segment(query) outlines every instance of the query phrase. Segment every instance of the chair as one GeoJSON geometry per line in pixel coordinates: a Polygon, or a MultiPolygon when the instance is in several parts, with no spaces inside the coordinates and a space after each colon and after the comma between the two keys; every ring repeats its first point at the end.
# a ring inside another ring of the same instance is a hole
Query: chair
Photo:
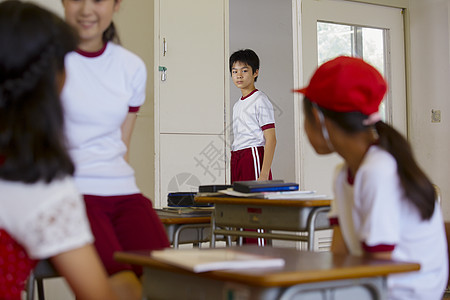
{"type": "Polygon", "coordinates": [[[34,270],[31,273],[28,279],[27,286],[26,300],[34,300],[35,292],[35,282],[36,282],[38,294],[38,300],[45,300],[43,281],[45,279],[60,277],[58,273],[51,264],[49,260],[41,260],[36,266],[34,270]]]}

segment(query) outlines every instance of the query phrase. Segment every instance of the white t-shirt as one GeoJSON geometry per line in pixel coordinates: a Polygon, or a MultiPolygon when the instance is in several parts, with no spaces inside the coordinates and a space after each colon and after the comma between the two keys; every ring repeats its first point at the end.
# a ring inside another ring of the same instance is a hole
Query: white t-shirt
{"type": "Polygon", "coordinates": [[[62,97],[65,113],[65,128],[69,144],[69,152],[76,166],[75,177],[76,184],[82,194],[106,196],[133,194],[140,192],[135,182],[134,171],[124,158],[126,147],[121,138],[121,126],[129,111],[129,107],[140,107],[145,101],[146,73],[145,65],[139,57],[122,47],[110,42],[102,54],[92,57],[84,56],[76,52],[69,53],[66,57],[66,82],[62,93],[62,97]]]}
{"type": "Polygon", "coordinates": [[[363,252],[362,245],[363,241],[369,247],[384,245],[395,246],[391,256],[393,260],[421,263],[421,271],[388,276],[389,299],[421,299],[426,300],[441,299],[447,283],[448,269],[448,263],[447,246],[444,225],[440,206],[436,203],[434,213],[430,220],[422,220],[418,209],[406,199],[398,177],[396,160],[389,153],[377,146],[371,146],[355,176],[353,185],[348,183],[348,168],[345,164],[338,167],[335,182],[335,201],[333,201],[330,217],[337,217],[346,244],[352,254],[361,256],[363,252]]]}
{"type": "Polygon", "coordinates": [[[232,146],[232,151],[235,151],[247,148],[263,146],[265,145],[265,140],[263,132],[263,128],[266,126],[272,126],[269,128],[273,128],[275,123],[273,106],[268,97],[263,92],[256,90],[244,98],[240,98],[235,104],[233,108],[233,130],[234,138],[232,146]]]}
{"type": "Polygon", "coordinates": [[[1,205],[0,214],[0,228],[5,230],[20,244],[25,248],[31,259],[43,259],[93,243],[93,238],[88,220],[86,215],[84,202],[76,189],[72,177],[67,177],[63,180],[56,179],[48,184],[41,182],[30,184],[19,182],[0,180],[0,201],[1,205]]]}

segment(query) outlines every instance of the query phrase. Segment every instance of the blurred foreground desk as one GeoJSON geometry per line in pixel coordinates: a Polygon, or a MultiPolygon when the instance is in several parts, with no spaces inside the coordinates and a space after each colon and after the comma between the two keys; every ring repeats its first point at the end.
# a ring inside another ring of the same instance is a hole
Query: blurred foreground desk
{"type": "MultiPolygon", "coordinates": [[[[143,289],[143,299],[242,299],[256,299],[267,300],[278,299],[285,300],[300,299],[304,300],[321,299],[327,300],[370,299],[386,299],[386,276],[392,273],[407,272],[419,270],[419,264],[378,260],[372,260],[360,257],[344,255],[335,255],[329,252],[317,252],[301,251],[291,248],[280,248],[249,246],[239,247],[239,251],[285,258],[285,266],[281,268],[275,268],[216,271],[201,273],[195,273],[157,261],[151,258],[149,252],[118,252],[114,255],[117,261],[144,266],[143,289]]],[[[209,249],[198,249],[204,251],[209,249]]]]}
{"type": "Polygon", "coordinates": [[[330,210],[331,199],[265,199],[222,196],[215,197],[195,197],[195,202],[202,203],[213,203],[215,207],[211,217],[211,247],[215,246],[216,235],[243,237],[265,238],[270,240],[275,239],[307,242],[308,250],[312,251],[314,246],[314,231],[318,229],[325,229],[329,228],[329,222],[326,214],[330,210]],[[250,231],[244,231],[243,228],[248,229],[264,229],[264,232],[250,231]],[[289,233],[273,233],[273,230],[282,231],[286,231],[289,233]],[[306,235],[297,235],[298,232],[306,233],[306,235]]]}

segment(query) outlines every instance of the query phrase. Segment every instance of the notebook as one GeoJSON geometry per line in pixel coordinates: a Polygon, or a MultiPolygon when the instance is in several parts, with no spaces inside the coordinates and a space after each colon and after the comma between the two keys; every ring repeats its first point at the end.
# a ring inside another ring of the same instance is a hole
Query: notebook
{"type": "Polygon", "coordinates": [[[280,267],[284,266],[285,262],[283,258],[269,256],[242,252],[233,248],[213,249],[201,249],[195,248],[193,249],[173,249],[155,250],[151,252],[151,257],[157,260],[195,272],[203,272],[216,270],[237,269],[280,267]]]}
{"type": "Polygon", "coordinates": [[[299,189],[299,185],[297,183],[285,182],[281,180],[270,180],[266,181],[237,181],[233,183],[233,190],[240,192],[247,193],[265,192],[282,191],[296,191],[299,189]]]}

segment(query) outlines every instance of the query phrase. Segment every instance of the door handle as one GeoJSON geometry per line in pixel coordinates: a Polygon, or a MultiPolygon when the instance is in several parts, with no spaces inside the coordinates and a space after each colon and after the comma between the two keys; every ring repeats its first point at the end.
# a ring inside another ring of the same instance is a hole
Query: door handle
{"type": "Polygon", "coordinates": [[[159,70],[161,73],[161,81],[166,81],[167,77],[167,68],[164,66],[159,66],[159,70]]]}

